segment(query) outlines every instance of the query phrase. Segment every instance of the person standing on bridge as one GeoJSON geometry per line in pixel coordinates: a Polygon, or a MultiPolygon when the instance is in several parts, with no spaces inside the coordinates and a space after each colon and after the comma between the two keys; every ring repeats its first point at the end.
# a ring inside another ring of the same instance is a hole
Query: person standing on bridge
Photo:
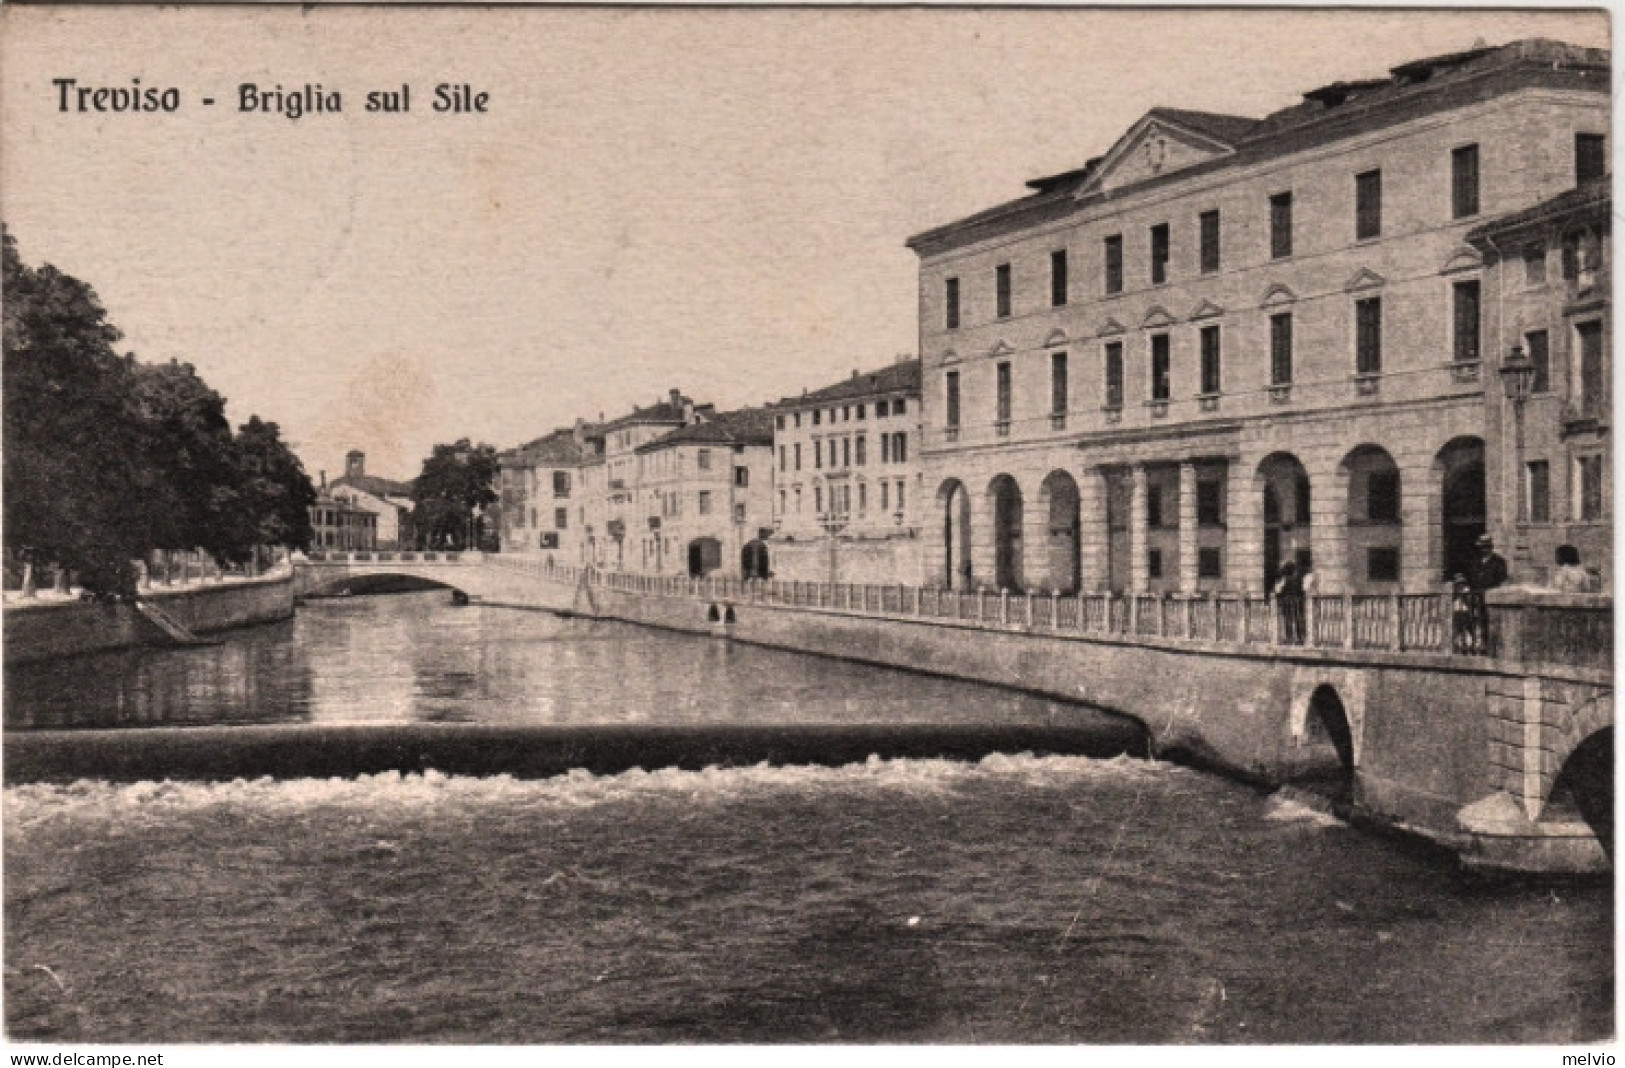
{"type": "Polygon", "coordinates": [[[1470,630],[1465,643],[1471,651],[1486,655],[1493,653],[1489,617],[1485,595],[1489,591],[1505,584],[1508,577],[1508,566],[1504,558],[1495,551],[1493,539],[1487,533],[1477,539],[1479,557],[1470,565],[1466,579],[1467,612],[1470,630]]]}
{"type": "Polygon", "coordinates": [[[1280,565],[1279,578],[1274,591],[1279,622],[1281,642],[1288,644],[1302,644],[1304,640],[1305,602],[1305,591],[1303,579],[1298,573],[1296,563],[1290,560],[1280,565]]]}

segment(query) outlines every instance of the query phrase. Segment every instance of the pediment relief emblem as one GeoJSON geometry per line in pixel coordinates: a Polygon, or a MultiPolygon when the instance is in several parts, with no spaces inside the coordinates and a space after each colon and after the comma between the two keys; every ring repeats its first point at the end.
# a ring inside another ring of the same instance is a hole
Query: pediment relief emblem
{"type": "Polygon", "coordinates": [[[1147,180],[1205,162],[1220,156],[1234,154],[1232,146],[1196,130],[1187,128],[1165,115],[1147,115],[1130,128],[1104,157],[1095,177],[1080,188],[1077,195],[1081,197],[1147,180]]]}
{"type": "Polygon", "coordinates": [[[1097,331],[1097,336],[1102,337],[1120,335],[1126,333],[1126,328],[1114,318],[1109,317],[1101,326],[1097,331]]]}
{"type": "Polygon", "coordinates": [[[1141,329],[1154,329],[1173,325],[1178,321],[1168,311],[1160,306],[1153,306],[1147,314],[1142,323],[1141,329]]]}
{"type": "Polygon", "coordinates": [[[1209,300],[1204,299],[1187,317],[1192,321],[1222,316],[1225,310],[1209,300]]]}
{"type": "Polygon", "coordinates": [[[1464,246],[1454,252],[1441,269],[1441,274],[1449,274],[1467,271],[1474,271],[1482,269],[1483,263],[1481,255],[1474,249],[1464,246]]]}
{"type": "Polygon", "coordinates": [[[1354,292],[1378,288],[1385,285],[1386,279],[1368,268],[1362,268],[1349,279],[1344,288],[1348,292],[1354,292]]]}
{"type": "Polygon", "coordinates": [[[1064,330],[1056,329],[1051,332],[1044,342],[1044,347],[1049,347],[1066,345],[1069,339],[1064,330]]]}
{"type": "Polygon", "coordinates": [[[1280,283],[1269,285],[1260,302],[1260,308],[1270,308],[1295,303],[1298,298],[1294,291],[1287,285],[1280,283]]]}

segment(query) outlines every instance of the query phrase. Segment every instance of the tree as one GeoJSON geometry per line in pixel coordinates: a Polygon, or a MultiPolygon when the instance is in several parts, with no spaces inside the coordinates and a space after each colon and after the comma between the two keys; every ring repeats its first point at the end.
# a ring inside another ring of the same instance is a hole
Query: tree
{"type": "Polygon", "coordinates": [[[487,444],[473,445],[465,438],[450,445],[435,445],[431,457],[425,460],[413,487],[413,525],[421,548],[436,548],[450,546],[458,550],[478,545],[479,513],[499,500],[494,488],[498,469],[495,448],[487,444]]]}
{"type": "Polygon", "coordinates": [[[11,234],[0,236],[4,263],[0,283],[4,309],[0,331],[5,357],[3,366],[4,518],[8,550],[28,568],[49,562],[77,571],[97,592],[134,594],[135,572],[131,562],[146,548],[141,523],[131,523],[161,478],[147,461],[139,412],[132,403],[133,357],[120,358],[112,346],[120,339],[91,287],[47,265],[35,270],[23,265],[11,234]]]}
{"type": "Polygon", "coordinates": [[[282,545],[296,549],[308,549],[313,539],[309,510],[317,498],[317,492],[298,458],[281,439],[278,424],[251,416],[248,422],[239,427],[235,445],[239,484],[245,506],[242,513],[252,526],[247,535],[253,545],[282,545]]]}
{"type": "Polygon", "coordinates": [[[191,364],[171,363],[134,366],[134,399],[142,418],[145,453],[150,466],[163,474],[161,484],[151,498],[144,517],[150,545],[169,552],[202,548],[221,562],[243,560],[254,543],[249,535],[233,437],[225,413],[225,399],[198,377],[191,364]]]}

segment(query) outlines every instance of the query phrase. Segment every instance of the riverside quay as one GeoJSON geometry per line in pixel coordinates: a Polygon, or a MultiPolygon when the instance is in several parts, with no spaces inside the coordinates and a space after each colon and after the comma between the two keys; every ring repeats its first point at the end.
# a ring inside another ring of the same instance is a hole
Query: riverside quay
{"type": "MultiPolygon", "coordinates": [[[[1029,181],[1029,194],[908,239],[919,260],[919,354],[756,410],[722,414],[675,391],[652,407],[560,430],[503,455],[503,554],[464,564],[464,582],[482,596],[982,679],[1086,701],[1140,718],[1159,747],[1278,782],[1323,762],[1347,776],[1356,810],[1448,843],[1485,866],[1576,871],[1606,865],[1612,784],[1610,53],[1553,41],[1529,40],[1402,63],[1383,78],[1333,82],[1262,118],[1155,107],[1078,169],[1029,181]]],[[[402,566],[344,556],[312,565],[327,575],[402,566]]]]}

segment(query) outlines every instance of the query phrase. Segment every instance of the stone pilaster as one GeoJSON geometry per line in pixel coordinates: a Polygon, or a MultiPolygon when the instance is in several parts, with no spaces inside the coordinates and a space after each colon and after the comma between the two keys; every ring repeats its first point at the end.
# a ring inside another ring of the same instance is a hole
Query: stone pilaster
{"type": "Polygon", "coordinates": [[[1228,465],[1226,475],[1226,554],[1225,569],[1227,586],[1254,594],[1263,593],[1263,499],[1261,490],[1240,463],[1232,461],[1228,465]]]}
{"type": "Polygon", "coordinates": [[[1079,474],[1080,522],[1081,590],[1101,591],[1108,588],[1109,568],[1109,542],[1110,536],[1106,477],[1102,467],[1085,467],[1079,474]]]}
{"type": "Polygon", "coordinates": [[[1178,546],[1179,589],[1187,594],[1197,590],[1197,481],[1195,464],[1188,460],[1179,464],[1178,546]]]}
{"type": "Polygon", "coordinates": [[[1130,534],[1129,540],[1131,592],[1145,592],[1149,587],[1149,573],[1147,556],[1148,546],[1147,473],[1143,464],[1134,464],[1131,469],[1130,534]]]}

